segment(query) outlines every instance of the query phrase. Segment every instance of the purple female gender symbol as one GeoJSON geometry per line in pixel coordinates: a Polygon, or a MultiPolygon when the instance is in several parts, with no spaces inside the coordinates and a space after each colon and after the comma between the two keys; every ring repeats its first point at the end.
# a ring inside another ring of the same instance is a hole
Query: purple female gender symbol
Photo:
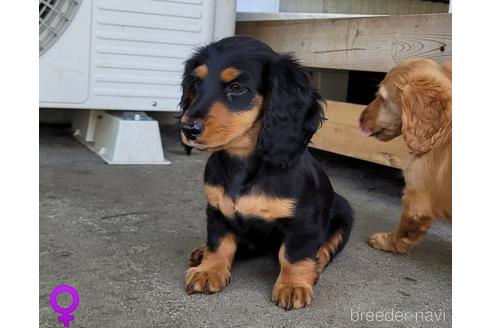
{"type": "Polygon", "coordinates": [[[51,294],[50,299],[50,303],[54,311],[62,315],[58,317],[58,321],[62,322],[65,327],[69,326],[71,321],[75,320],[75,316],[69,314],[75,311],[78,306],[79,302],[79,297],[76,289],[69,285],[60,285],[55,288],[51,294]],[[69,293],[72,298],[72,304],[67,308],[62,307],[58,305],[57,300],[58,295],[64,292],[69,293]]]}

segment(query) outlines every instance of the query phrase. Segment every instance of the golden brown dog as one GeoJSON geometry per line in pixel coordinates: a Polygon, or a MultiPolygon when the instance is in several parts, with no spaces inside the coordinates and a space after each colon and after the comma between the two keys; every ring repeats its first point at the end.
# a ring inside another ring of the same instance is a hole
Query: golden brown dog
{"type": "Polygon", "coordinates": [[[399,228],[394,232],[379,232],[370,237],[369,243],[372,247],[387,251],[406,254],[420,237],[424,236],[436,218],[442,218],[451,223],[451,147],[452,97],[451,64],[441,66],[433,61],[424,59],[416,59],[400,63],[388,73],[380,85],[375,98],[360,115],[360,129],[365,133],[383,141],[388,141],[401,134],[405,141],[411,157],[403,170],[406,184],[402,199],[402,208],[399,228]]]}

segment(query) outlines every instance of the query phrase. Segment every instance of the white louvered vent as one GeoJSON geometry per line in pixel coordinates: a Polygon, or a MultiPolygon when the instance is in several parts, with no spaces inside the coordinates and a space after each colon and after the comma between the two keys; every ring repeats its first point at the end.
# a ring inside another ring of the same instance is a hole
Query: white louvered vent
{"type": "Polygon", "coordinates": [[[61,35],[68,26],[75,15],[80,5],[81,0],[39,0],[39,55],[41,56],[61,35]]]}
{"type": "Polygon", "coordinates": [[[181,95],[180,85],[184,62],[193,52],[196,47],[205,45],[216,39],[234,34],[235,18],[235,0],[39,0],[39,20],[40,42],[39,50],[40,94],[40,108],[67,108],[101,110],[159,111],[176,111],[181,95]]]}

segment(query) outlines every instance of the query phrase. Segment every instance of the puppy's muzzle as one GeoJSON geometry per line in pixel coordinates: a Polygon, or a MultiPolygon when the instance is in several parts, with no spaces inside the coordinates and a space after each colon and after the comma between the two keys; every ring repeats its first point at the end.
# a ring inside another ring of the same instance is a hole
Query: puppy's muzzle
{"type": "Polygon", "coordinates": [[[194,122],[185,122],[181,123],[180,127],[183,133],[188,140],[196,140],[197,137],[201,134],[203,130],[203,126],[201,122],[197,121],[192,121],[194,122]]]}

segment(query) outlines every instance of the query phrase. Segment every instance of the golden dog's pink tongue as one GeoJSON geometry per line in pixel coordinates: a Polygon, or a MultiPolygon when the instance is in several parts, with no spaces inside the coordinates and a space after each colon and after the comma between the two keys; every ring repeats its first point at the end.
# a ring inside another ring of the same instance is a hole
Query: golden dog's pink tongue
{"type": "Polygon", "coordinates": [[[372,131],[369,129],[365,127],[361,124],[359,126],[359,131],[367,137],[371,136],[372,135],[372,131]]]}

